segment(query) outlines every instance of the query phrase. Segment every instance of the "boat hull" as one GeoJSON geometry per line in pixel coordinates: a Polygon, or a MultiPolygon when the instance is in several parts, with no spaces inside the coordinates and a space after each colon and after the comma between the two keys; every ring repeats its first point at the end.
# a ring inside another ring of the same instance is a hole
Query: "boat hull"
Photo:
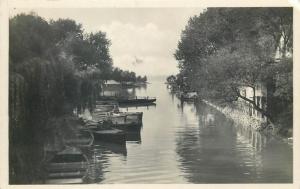
{"type": "Polygon", "coordinates": [[[112,130],[94,131],[93,131],[95,142],[99,141],[111,143],[120,144],[126,144],[126,136],[124,132],[119,130],[114,129],[112,130]]]}
{"type": "Polygon", "coordinates": [[[157,100],[155,99],[117,99],[118,103],[121,104],[140,104],[153,103],[157,100]]]}
{"type": "Polygon", "coordinates": [[[132,113],[132,114],[125,112],[127,113],[116,114],[109,117],[108,118],[109,121],[111,121],[113,127],[118,129],[125,130],[140,130],[140,129],[142,125],[142,113],[132,113]]]}
{"type": "Polygon", "coordinates": [[[141,124],[114,124],[113,127],[114,128],[126,131],[136,131],[136,132],[141,130],[142,126],[141,124]]]}
{"type": "Polygon", "coordinates": [[[82,183],[82,178],[86,175],[88,167],[88,161],[86,156],[80,151],[76,148],[72,147],[74,148],[68,148],[60,152],[56,153],[46,165],[45,169],[47,172],[47,176],[46,183],[48,184],[63,183],[61,184],[74,183],[82,183]]]}
{"type": "Polygon", "coordinates": [[[143,104],[152,103],[156,102],[156,98],[142,97],[131,98],[127,98],[115,96],[101,96],[100,99],[101,100],[116,101],[119,105],[124,104],[143,104]]]}

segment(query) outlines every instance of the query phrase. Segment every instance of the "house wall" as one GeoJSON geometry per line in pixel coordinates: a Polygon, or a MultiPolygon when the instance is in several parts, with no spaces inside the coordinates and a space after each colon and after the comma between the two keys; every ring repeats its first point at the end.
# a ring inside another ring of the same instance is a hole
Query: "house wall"
{"type": "MultiPolygon", "coordinates": [[[[260,112],[253,108],[253,105],[240,98],[241,99],[238,99],[237,105],[241,111],[250,116],[262,121],[266,121],[266,117],[260,112]]],[[[256,103],[260,108],[265,110],[267,106],[267,91],[266,86],[262,83],[257,83],[255,86],[255,99],[254,99],[256,103]]],[[[240,90],[242,95],[247,98],[251,100],[253,100],[254,92],[252,88],[250,87],[241,87],[240,90]]]]}
{"type": "Polygon", "coordinates": [[[290,58],[292,57],[292,53],[291,49],[287,48],[284,48],[284,41],[283,36],[281,36],[278,46],[275,52],[275,60],[279,60],[283,57],[287,57],[290,58]]]}

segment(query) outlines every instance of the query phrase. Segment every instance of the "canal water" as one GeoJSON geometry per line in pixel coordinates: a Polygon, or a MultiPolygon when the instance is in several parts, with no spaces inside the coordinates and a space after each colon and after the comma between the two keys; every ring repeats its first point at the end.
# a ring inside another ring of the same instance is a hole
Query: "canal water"
{"type": "Polygon", "coordinates": [[[95,147],[95,161],[98,167],[95,173],[97,178],[97,183],[143,183],[147,184],[158,183],[275,183],[283,183],[292,182],[292,147],[273,138],[264,136],[247,128],[243,128],[234,124],[220,113],[211,107],[203,103],[182,103],[169,91],[164,83],[164,79],[153,79],[146,87],[138,89],[129,89],[129,93],[133,92],[138,96],[148,96],[157,98],[156,106],[122,108],[123,111],[143,111],[143,126],[140,133],[134,133],[130,136],[131,141],[127,141],[126,146],[107,146],[95,147]]]}

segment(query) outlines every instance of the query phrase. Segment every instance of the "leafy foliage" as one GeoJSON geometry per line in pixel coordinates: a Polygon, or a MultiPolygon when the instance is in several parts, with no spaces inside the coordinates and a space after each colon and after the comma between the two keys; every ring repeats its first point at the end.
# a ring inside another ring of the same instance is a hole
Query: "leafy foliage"
{"type": "Polygon", "coordinates": [[[234,101],[240,98],[252,104],[254,108],[268,116],[275,118],[282,111],[289,107],[292,102],[292,59],[286,55],[292,52],[293,33],[292,29],[293,21],[293,12],[291,8],[209,8],[199,15],[191,18],[182,34],[176,51],[174,55],[177,61],[180,72],[175,79],[180,86],[182,90],[188,90],[197,91],[204,98],[222,99],[226,101],[234,101]],[[256,83],[262,83],[268,85],[268,103],[273,104],[279,103],[281,108],[278,112],[266,112],[258,106],[254,100],[242,97],[240,89],[242,85],[255,89],[256,83]],[[277,51],[278,49],[281,60],[275,59],[277,51]],[[269,90],[271,85],[273,90],[269,90]]]}
{"type": "Polygon", "coordinates": [[[49,23],[42,18],[33,13],[31,14],[20,14],[10,19],[9,26],[10,37],[9,62],[10,75],[9,86],[9,122],[10,142],[11,146],[10,151],[10,183],[27,183],[34,182],[26,177],[26,170],[34,172],[39,172],[37,167],[27,167],[32,165],[29,158],[24,159],[24,154],[19,155],[16,149],[23,148],[29,149],[43,147],[45,142],[45,138],[54,133],[51,120],[59,119],[63,116],[71,115],[74,109],[80,110],[86,107],[92,107],[95,101],[100,93],[103,80],[112,79],[114,70],[119,70],[121,74],[118,79],[122,80],[126,78],[133,81],[146,79],[147,78],[137,77],[134,72],[128,72],[113,68],[112,59],[109,52],[110,42],[107,38],[105,33],[100,31],[95,33],[85,34],[81,25],[72,20],[68,19],[51,20],[49,23]]]}

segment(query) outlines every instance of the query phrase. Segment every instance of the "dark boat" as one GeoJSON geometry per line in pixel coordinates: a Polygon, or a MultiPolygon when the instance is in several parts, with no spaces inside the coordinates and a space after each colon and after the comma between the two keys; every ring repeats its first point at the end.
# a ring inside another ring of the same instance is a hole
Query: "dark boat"
{"type": "Polygon", "coordinates": [[[138,131],[141,129],[142,123],[142,112],[122,112],[124,113],[114,114],[110,116],[109,116],[108,120],[111,122],[112,126],[113,127],[121,130],[130,131],[138,131]]]}
{"type": "Polygon", "coordinates": [[[98,100],[100,101],[96,101],[96,105],[118,105],[117,101],[111,100],[98,100]]]}
{"type": "Polygon", "coordinates": [[[139,103],[129,104],[131,103],[125,104],[121,104],[118,106],[122,108],[133,107],[137,107],[135,108],[140,107],[149,107],[154,106],[155,108],[156,104],[153,102],[151,103],[139,103]]]}
{"type": "Polygon", "coordinates": [[[125,132],[117,129],[109,129],[105,130],[100,130],[92,131],[94,135],[95,142],[100,141],[111,143],[122,144],[126,144],[126,137],[125,132]]]}
{"type": "Polygon", "coordinates": [[[106,114],[108,113],[103,114],[98,112],[92,114],[93,120],[97,120],[97,124],[86,124],[86,127],[90,129],[94,130],[98,128],[99,130],[103,130],[111,128],[115,128],[123,130],[139,130],[142,124],[142,119],[143,113],[141,112],[124,112],[112,113],[106,114]]]}
{"type": "Polygon", "coordinates": [[[135,98],[125,98],[127,99],[123,98],[125,99],[119,98],[121,99],[117,99],[117,102],[120,104],[139,104],[154,103],[156,100],[156,98],[144,97],[137,97],[135,98]]]}
{"type": "Polygon", "coordinates": [[[129,131],[127,132],[126,133],[126,141],[138,143],[141,143],[141,136],[140,131],[137,132],[129,131]]]}
{"type": "Polygon", "coordinates": [[[114,124],[113,127],[114,128],[128,132],[126,131],[133,131],[137,132],[141,130],[142,126],[142,124],[114,124]]]}
{"type": "Polygon", "coordinates": [[[142,122],[143,112],[117,112],[119,113],[114,113],[108,116],[109,120],[110,120],[114,123],[119,124],[117,123],[132,124],[142,124],[142,122]]]}
{"type": "Polygon", "coordinates": [[[122,104],[140,104],[153,103],[157,100],[156,99],[155,97],[139,97],[131,98],[119,96],[101,96],[100,99],[103,100],[115,101],[121,105],[122,104]]]}

